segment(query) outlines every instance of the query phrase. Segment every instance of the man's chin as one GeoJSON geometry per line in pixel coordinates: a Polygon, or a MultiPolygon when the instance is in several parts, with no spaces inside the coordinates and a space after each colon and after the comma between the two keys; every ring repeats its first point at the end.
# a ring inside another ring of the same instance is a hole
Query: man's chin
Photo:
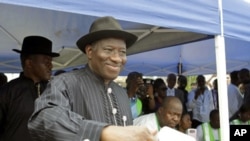
{"type": "Polygon", "coordinates": [[[116,74],[112,73],[114,74],[108,74],[105,78],[108,80],[113,80],[117,78],[118,76],[118,74],[116,74]]]}
{"type": "Polygon", "coordinates": [[[51,76],[48,76],[44,78],[43,81],[47,81],[51,79],[51,76]]]}

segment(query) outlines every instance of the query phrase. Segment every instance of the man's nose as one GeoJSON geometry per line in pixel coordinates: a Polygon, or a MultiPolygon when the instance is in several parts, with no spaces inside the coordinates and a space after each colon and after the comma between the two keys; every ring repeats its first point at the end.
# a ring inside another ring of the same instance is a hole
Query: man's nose
{"type": "Polygon", "coordinates": [[[113,51],[111,55],[110,56],[111,60],[115,61],[116,62],[122,62],[122,61],[124,57],[123,55],[120,55],[119,51],[113,51]]]}

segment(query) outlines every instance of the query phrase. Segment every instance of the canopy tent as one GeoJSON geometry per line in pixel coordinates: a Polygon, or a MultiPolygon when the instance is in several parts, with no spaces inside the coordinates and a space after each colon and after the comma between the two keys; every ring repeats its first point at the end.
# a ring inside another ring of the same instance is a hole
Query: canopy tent
{"type": "Polygon", "coordinates": [[[61,56],[53,60],[54,70],[77,67],[86,63],[86,56],[83,56],[75,44],[76,40],[88,32],[91,22],[99,16],[111,15],[120,20],[120,22],[126,30],[135,34],[139,37],[139,41],[127,51],[129,55],[152,50],[203,39],[210,38],[209,34],[216,34],[218,21],[215,3],[211,2],[202,3],[198,1],[193,3],[186,7],[180,8],[180,2],[171,2],[167,3],[163,2],[155,3],[148,1],[137,1],[130,4],[120,4],[120,2],[106,1],[73,1],[66,1],[60,0],[56,1],[43,1],[43,3],[35,0],[11,0],[13,1],[2,0],[0,3],[0,18],[1,22],[0,27],[0,40],[1,44],[0,49],[0,72],[20,72],[21,68],[18,54],[12,51],[13,48],[17,49],[21,48],[22,41],[25,36],[38,34],[50,38],[53,42],[54,46],[53,50],[60,53],[61,56]],[[202,12],[196,12],[202,9],[203,5],[205,7],[211,7],[207,10],[202,10],[202,12]],[[166,13],[166,9],[174,11],[166,13]],[[184,12],[187,16],[182,16],[184,12]],[[186,10],[191,12],[186,13],[186,10]]]}
{"type": "MultiPolygon", "coordinates": [[[[63,0],[45,1],[42,3],[37,0],[0,0],[0,40],[1,44],[0,49],[0,72],[20,72],[21,68],[18,54],[12,51],[13,48],[20,49],[24,37],[30,35],[38,34],[49,38],[53,41],[54,47],[54,51],[59,52],[62,56],[53,60],[54,70],[78,67],[86,63],[86,56],[82,56],[81,53],[75,45],[76,40],[81,36],[87,33],[91,22],[98,16],[110,15],[117,18],[125,29],[139,36],[138,42],[128,50],[128,55],[133,55],[138,53],[172,46],[202,39],[211,38],[207,35],[217,35],[221,32],[219,27],[218,6],[217,1],[202,1],[196,0],[183,5],[183,1],[163,1],[153,2],[145,0],[134,1],[130,3],[123,4],[109,0],[103,1],[99,0],[89,1],[84,1],[80,2],[76,0],[70,1],[63,0]]],[[[249,41],[250,39],[249,22],[250,16],[246,14],[249,7],[243,0],[236,2],[232,0],[228,0],[224,5],[225,38],[226,37],[249,41]],[[230,3],[241,8],[234,8],[234,10],[230,7],[230,3]]],[[[193,70],[195,65],[189,69],[183,64],[185,75],[194,74],[193,70]]],[[[180,60],[177,55],[175,62],[181,61],[185,61],[184,57],[180,60]]],[[[168,71],[177,73],[173,63],[172,70],[168,71]]],[[[153,73],[145,72],[150,75],[165,75],[153,73]]],[[[151,71],[159,72],[159,67],[151,71]]],[[[153,64],[153,55],[149,63],[153,64]]],[[[197,58],[192,61],[198,61],[203,60],[197,58]]],[[[131,70],[130,65],[125,71],[131,70]]],[[[196,65],[197,69],[202,68],[198,65],[196,65]]],[[[133,64],[133,59],[128,60],[133,64]]],[[[237,45],[239,41],[234,40],[237,45]]],[[[203,71],[199,73],[210,73],[203,71]]],[[[124,72],[120,75],[127,75],[124,72]]],[[[202,66],[206,65],[204,61],[202,66]]],[[[211,43],[211,47],[214,45],[211,43]]],[[[235,56],[239,56],[237,53],[235,56]]],[[[164,64],[167,66],[170,64],[164,64]]]]}
{"type": "Polygon", "coordinates": [[[223,18],[224,36],[227,38],[239,39],[241,40],[250,41],[250,27],[249,29],[250,23],[250,14],[248,14],[248,13],[250,9],[250,0],[226,0],[222,2],[223,14],[223,18]]]}
{"type": "MultiPolygon", "coordinates": [[[[26,8],[30,7],[42,9],[57,11],[90,16],[98,16],[112,15],[121,20],[147,24],[176,29],[180,29],[186,31],[190,31],[212,35],[217,35],[221,33],[219,25],[218,8],[218,1],[202,1],[198,0],[186,1],[185,0],[169,1],[160,0],[156,2],[145,0],[127,0],[125,4],[118,1],[106,0],[105,1],[99,0],[87,0],[83,1],[73,0],[69,1],[65,0],[56,0],[50,1],[46,0],[41,2],[40,0],[0,0],[1,12],[11,16],[11,13],[17,10],[12,11],[3,9],[6,5],[3,4],[11,4],[15,6],[23,6],[26,8]]],[[[249,41],[250,32],[249,23],[250,15],[246,13],[250,10],[249,0],[227,0],[223,2],[223,9],[225,36],[249,41]]],[[[29,12],[29,14],[34,14],[38,16],[37,14],[29,11],[23,11],[24,12],[14,14],[16,15],[25,16],[29,12]]],[[[39,16],[50,16],[43,14],[39,16]]]]}
{"type": "MultiPolygon", "coordinates": [[[[200,41],[171,47],[159,49],[151,51],[136,54],[128,56],[128,61],[123,71],[120,75],[127,76],[129,72],[133,71],[137,71],[142,73],[146,76],[166,76],[170,73],[174,73],[176,74],[181,73],[184,75],[214,74],[216,74],[216,63],[214,43],[214,39],[207,39],[209,40],[200,41]],[[182,67],[181,72],[178,72],[180,63],[182,67]]],[[[235,39],[226,40],[226,66],[227,74],[235,70],[239,70],[243,68],[247,68],[250,69],[250,55],[245,52],[250,52],[249,42],[245,41],[240,41],[235,39]]]]}

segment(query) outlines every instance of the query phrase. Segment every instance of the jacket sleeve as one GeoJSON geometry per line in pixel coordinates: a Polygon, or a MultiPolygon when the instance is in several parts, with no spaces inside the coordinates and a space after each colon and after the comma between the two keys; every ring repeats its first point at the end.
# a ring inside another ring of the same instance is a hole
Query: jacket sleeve
{"type": "Polygon", "coordinates": [[[70,96],[68,91],[66,88],[66,84],[64,80],[57,79],[51,81],[47,86],[47,87],[40,97],[35,101],[35,110],[29,120],[28,125],[29,130],[31,135],[34,140],[40,141],[44,140],[63,141],[78,141],[86,139],[93,140],[100,140],[100,137],[102,130],[107,124],[91,120],[87,120],[82,116],[72,111],[71,112],[70,96]]]}
{"type": "Polygon", "coordinates": [[[4,104],[2,98],[3,100],[3,94],[0,94],[0,136],[1,134],[1,133],[3,129],[2,129],[4,121],[4,104]]]}

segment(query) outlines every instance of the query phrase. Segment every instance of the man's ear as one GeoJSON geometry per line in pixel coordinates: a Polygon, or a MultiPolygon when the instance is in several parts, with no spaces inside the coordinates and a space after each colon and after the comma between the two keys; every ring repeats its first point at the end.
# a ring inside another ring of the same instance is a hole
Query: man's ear
{"type": "Polygon", "coordinates": [[[87,45],[85,48],[85,52],[89,60],[93,59],[92,58],[92,55],[93,49],[91,45],[87,45]]]}
{"type": "Polygon", "coordinates": [[[32,60],[30,59],[26,59],[25,62],[25,67],[27,68],[31,68],[32,66],[32,60]]]}

